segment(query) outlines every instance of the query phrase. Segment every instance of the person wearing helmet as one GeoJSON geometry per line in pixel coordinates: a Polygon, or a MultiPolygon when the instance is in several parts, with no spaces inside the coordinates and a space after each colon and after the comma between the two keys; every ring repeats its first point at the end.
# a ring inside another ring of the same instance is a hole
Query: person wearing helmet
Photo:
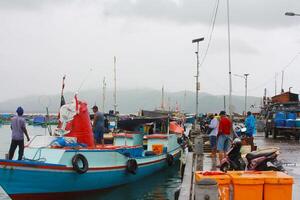
{"type": "Polygon", "coordinates": [[[12,159],[14,156],[15,151],[17,147],[19,148],[18,155],[18,160],[22,160],[23,155],[24,151],[24,133],[28,141],[30,141],[26,127],[25,123],[25,119],[22,117],[24,112],[23,108],[22,107],[18,107],[16,111],[17,112],[17,116],[13,117],[11,121],[12,139],[9,151],[9,160],[13,160],[12,159]]]}

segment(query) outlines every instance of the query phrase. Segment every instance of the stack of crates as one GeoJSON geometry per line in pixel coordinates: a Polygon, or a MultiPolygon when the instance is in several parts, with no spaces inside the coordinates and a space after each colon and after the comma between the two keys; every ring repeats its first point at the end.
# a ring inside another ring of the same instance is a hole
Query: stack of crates
{"type": "Polygon", "coordinates": [[[293,177],[290,176],[282,172],[268,171],[233,171],[225,173],[219,172],[205,172],[197,171],[195,174],[195,178],[196,182],[200,181],[203,178],[211,178],[217,181],[219,188],[219,192],[220,200],[229,200],[232,195],[234,200],[244,200],[248,199],[255,200],[292,200],[292,193],[293,177]],[[232,191],[230,188],[233,187],[232,191]]]}

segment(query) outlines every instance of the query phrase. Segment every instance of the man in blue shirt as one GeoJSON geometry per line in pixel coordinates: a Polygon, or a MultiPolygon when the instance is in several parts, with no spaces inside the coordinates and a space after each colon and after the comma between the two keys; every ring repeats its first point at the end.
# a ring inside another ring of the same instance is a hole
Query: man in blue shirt
{"type": "Polygon", "coordinates": [[[13,117],[11,122],[12,138],[12,139],[9,151],[9,160],[12,160],[15,151],[17,147],[19,147],[18,158],[18,160],[22,160],[23,155],[24,151],[24,133],[26,136],[28,142],[30,139],[28,135],[25,123],[25,119],[22,116],[24,112],[23,108],[22,107],[18,107],[16,111],[17,112],[17,116],[13,117]]]}
{"type": "Polygon", "coordinates": [[[96,144],[101,142],[102,145],[104,145],[104,123],[105,119],[104,118],[104,114],[101,112],[99,112],[98,108],[96,105],[92,108],[94,113],[93,126],[93,130],[95,142],[96,144]]]}
{"type": "Polygon", "coordinates": [[[256,122],[255,118],[249,110],[247,113],[247,116],[245,120],[245,125],[247,129],[246,132],[247,139],[247,143],[251,145],[251,149],[253,152],[254,148],[253,135],[255,134],[256,130],[256,122]]]}

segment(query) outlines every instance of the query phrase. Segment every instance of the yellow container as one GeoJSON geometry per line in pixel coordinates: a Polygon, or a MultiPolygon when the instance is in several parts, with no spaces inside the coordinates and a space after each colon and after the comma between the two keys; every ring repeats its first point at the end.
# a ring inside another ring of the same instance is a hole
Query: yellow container
{"type": "Polygon", "coordinates": [[[230,171],[232,172],[227,172],[227,173],[231,178],[233,185],[234,196],[234,200],[244,200],[248,199],[255,200],[261,200],[263,199],[263,195],[264,177],[259,175],[255,173],[251,173],[243,171],[230,171]]]}
{"type": "Polygon", "coordinates": [[[163,149],[164,145],[162,144],[153,144],[152,147],[152,152],[153,150],[154,154],[159,155],[163,153],[163,149]]]}
{"type": "Polygon", "coordinates": [[[197,182],[204,178],[210,178],[216,180],[217,184],[218,182],[218,187],[220,198],[220,200],[230,200],[230,186],[231,180],[230,176],[229,176],[224,173],[218,171],[216,172],[211,171],[209,172],[196,171],[195,174],[195,178],[196,182],[197,182]]]}
{"type": "Polygon", "coordinates": [[[282,172],[268,171],[263,171],[265,172],[261,172],[264,177],[264,200],[292,200],[292,186],[294,182],[293,177],[286,174],[282,172]]]}

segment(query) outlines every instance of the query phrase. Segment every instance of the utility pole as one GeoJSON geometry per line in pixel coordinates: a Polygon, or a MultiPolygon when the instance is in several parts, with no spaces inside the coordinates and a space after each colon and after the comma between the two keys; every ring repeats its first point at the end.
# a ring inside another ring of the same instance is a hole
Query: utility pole
{"type": "Polygon", "coordinates": [[[116,87],[117,89],[116,82],[116,56],[114,56],[114,96],[113,94],[114,98],[114,112],[116,115],[117,107],[117,100],[116,87]]]}
{"type": "Polygon", "coordinates": [[[196,77],[196,108],[195,113],[196,111],[196,116],[198,116],[199,112],[199,101],[198,99],[200,87],[199,78],[199,42],[204,40],[203,36],[202,38],[200,38],[192,40],[192,43],[197,43],[197,51],[195,52],[197,60],[197,73],[195,77],[196,77]]]}
{"type": "Polygon", "coordinates": [[[105,77],[103,77],[102,88],[103,86],[102,95],[102,111],[105,112],[105,107],[106,93],[106,82],[105,77]]]}

